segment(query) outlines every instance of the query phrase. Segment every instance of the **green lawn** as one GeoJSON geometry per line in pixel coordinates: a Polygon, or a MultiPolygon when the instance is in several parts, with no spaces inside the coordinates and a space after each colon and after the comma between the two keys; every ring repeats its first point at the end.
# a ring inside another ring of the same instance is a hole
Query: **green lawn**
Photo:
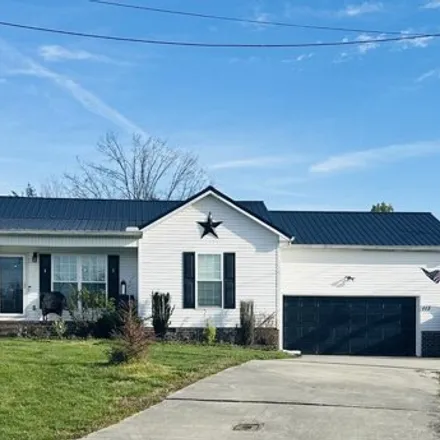
{"type": "Polygon", "coordinates": [[[18,339],[0,339],[0,440],[57,440],[74,439],[120,420],[157,402],[170,392],[218,371],[253,359],[269,359],[286,357],[283,353],[246,349],[227,346],[215,346],[164,344],[157,343],[152,346],[148,362],[121,366],[107,366],[106,353],[110,345],[104,341],[37,341],[18,339]]]}

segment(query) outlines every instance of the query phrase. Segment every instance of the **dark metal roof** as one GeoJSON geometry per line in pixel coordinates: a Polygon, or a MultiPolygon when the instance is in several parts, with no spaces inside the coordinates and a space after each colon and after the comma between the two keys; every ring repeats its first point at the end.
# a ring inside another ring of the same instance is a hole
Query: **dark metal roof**
{"type": "Polygon", "coordinates": [[[321,245],[354,245],[377,246],[440,246],[440,222],[430,213],[400,213],[342,212],[315,212],[293,211],[269,211],[272,221],[295,237],[294,244],[321,245]]]}
{"type": "Polygon", "coordinates": [[[6,196],[0,197],[0,230],[99,231],[125,231],[127,227],[143,227],[152,223],[163,216],[184,205],[205,192],[211,191],[288,237],[295,237],[294,244],[389,246],[440,246],[440,222],[431,213],[397,213],[340,212],[268,211],[263,201],[234,201],[211,186],[196,195],[185,201],[153,201],[32,198],[6,196]]]}
{"type": "MultiPolygon", "coordinates": [[[[185,203],[180,201],[153,201],[119,200],[72,199],[33,198],[19,197],[0,197],[0,230],[34,230],[75,231],[124,231],[128,227],[141,227],[149,224],[185,203]]],[[[235,202],[240,207],[260,218],[268,219],[268,211],[263,202],[255,201],[235,202]]]]}

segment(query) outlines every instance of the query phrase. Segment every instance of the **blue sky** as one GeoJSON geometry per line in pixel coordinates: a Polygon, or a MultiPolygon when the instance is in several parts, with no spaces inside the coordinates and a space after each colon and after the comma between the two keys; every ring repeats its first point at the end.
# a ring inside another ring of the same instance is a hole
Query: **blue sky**
{"type": "MultiPolygon", "coordinates": [[[[375,201],[391,201],[398,210],[433,211],[440,215],[440,201],[436,196],[440,181],[440,61],[438,57],[440,39],[427,39],[387,44],[373,42],[378,35],[268,27],[170,16],[99,5],[83,0],[1,0],[0,20],[90,32],[161,39],[242,43],[284,43],[370,39],[368,46],[302,49],[204,49],[167,47],[105,42],[0,27],[0,194],[24,187],[29,180],[37,186],[50,176],[75,168],[75,157],[95,159],[94,144],[108,130],[116,130],[124,137],[137,130],[167,139],[170,144],[197,152],[216,186],[237,199],[264,199],[271,209],[368,209],[375,201]]],[[[227,0],[219,1],[185,0],[124,0],[128,3],[258,19],[290,21],[298,23],[411,32],[440,32],[440,0],[344,1],[227,0]]]]}

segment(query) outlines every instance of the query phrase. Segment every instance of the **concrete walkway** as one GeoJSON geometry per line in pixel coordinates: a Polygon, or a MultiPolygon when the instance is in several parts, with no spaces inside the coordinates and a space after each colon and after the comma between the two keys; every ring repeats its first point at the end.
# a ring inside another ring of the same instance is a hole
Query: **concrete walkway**
{"type": "Polygon", "coordinates": [[[88,440],[230,440],[250,439],[276,440],[432,440],[440,438],[440,418],[438,394],[439,386],[436,370],[440,368],[438,360],[411,359],[321,357],[311,356],[295,360],[279,361],[256,361],[228,370],[199,382],[170,396],[166,401],[116,425],[89,436],[88,440]],[[252,432],[237,430],[241,428],[256,430],[252,432]]]}

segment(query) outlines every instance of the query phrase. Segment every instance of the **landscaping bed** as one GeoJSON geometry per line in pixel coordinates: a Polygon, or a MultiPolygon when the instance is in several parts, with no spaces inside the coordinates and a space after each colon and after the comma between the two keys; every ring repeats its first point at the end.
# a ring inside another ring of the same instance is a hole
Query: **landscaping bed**
{"type": "Polygon", "coordinates": [[[69,341],[40,341],[21,339],[0,339],[0,439],[11,440],[56,440],[75,439],[116,422],[159,401],[171,392],[218,371],[254,359],[275,359],[286,358],[285,354],[274,351],[263,351],[227,345],[217,345],[213,346],[169,343],[156,343],[151,345],[147,361],[120,365],[109,365],[107,355],[111,343],[105,340],[69,341]]]}

